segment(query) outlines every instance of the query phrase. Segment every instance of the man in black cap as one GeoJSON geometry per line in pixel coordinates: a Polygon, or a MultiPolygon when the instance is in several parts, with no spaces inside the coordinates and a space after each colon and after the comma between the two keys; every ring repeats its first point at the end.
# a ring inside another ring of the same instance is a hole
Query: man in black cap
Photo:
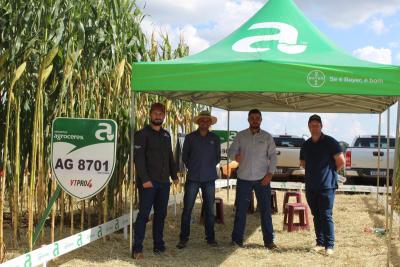
{"type": "Polygon", "coordinates": [[[177,170],[173,157],[170,134],[162,128],[165,117],[165,106],[160,103],[155,103],[151,106],[150,113],[151,124],[146,126],[135,134],[134,144],[135,158],[135,163],[137,174],[137,185],[139,192],[139,210],[134,227],[134,239],[132,255],[134,259],[143,259],[143,242],[145,235],[146,225],[152,206],[154,210],[153,227],[153,251],[158,254],[165,252],[165,244],[163,238],[164,222],[166,217],[170,190],[170,176],[176,185],[179,181],[177,175],[177,170]]]}
{"type": "Polygon", "coordinates": [[[182,158],[188,170],[187,180],[185,184],[184,205],[181,221],[180,241],[176,248],[181,249],[185,248],[189,239],[190,232],[191,214],[198,193],[200,188],[202,193],[205,217],[205,232],[207,244],[214,247],[218,245],[215,240],[214,225],[215,180],[217,179],[216,165],[221,161],[221,150],[219,137],[215,134],[209,131],[210,126],[217,122],[217,118],[211,115],[209,111],[203,111],[193,119],[194,123],[198,124],[198,129],[186,136],[183,146],[182,158]]]}
{"type": "Polygon", "coordinates": [[[313,218],[316,237],[316,245],[314,249],[317,252],[325,250],[326,255],[333,255],[334,251],[334,224],[332,216],[335,194],[337,187],[337,182],[338,176],[337,172],[343,168],[345,164],[345,159],[338,142],[333,138],[322,133],[322,122],[320,116],[315,114],[309,117],[308,127],[312,136],[303,145],[300,152],[300,164],[305,170],[305,187],[307,201],[310,207],[313,218]]]}

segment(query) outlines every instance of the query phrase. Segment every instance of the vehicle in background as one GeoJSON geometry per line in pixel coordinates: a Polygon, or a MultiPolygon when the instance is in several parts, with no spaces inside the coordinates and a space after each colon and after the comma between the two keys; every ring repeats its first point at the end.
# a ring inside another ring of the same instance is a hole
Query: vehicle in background
{"type": "Polygon", "coordinates": [[[339,141],[339,144],[343,153],[344,153],[346,152],[348,147],[350,146],[347,142],[343,141],[339,141]]]}
{"type": "MultiPolygon", "coordinates": [[[[348,147],[345,154],[346,156],[346,162],[345,175],[351,182],[355,182],[358,179],[364,178],[369,180],[376,179],[378,175],[378,158],[380,163],[380,168],[379,175],[381,178],[385,178],[387,173],[387,140],[386,136],[381,136],[380,145],[380,152],[378,149],[378,135],[368,135],[366,136],[360,136],[355,138],[351,147],[348,147]]],[[[392,176],[393,172],[394,155],[395,145],[395,137],[389,137],[389,175],[392,176]]]]}
{"type": "Polygon", "coordinates": [[[302,137],[291,135],[274,135],[273,137],[276,145],[277,157],[277,168],[274,176],[279,177],[300,176],[298,177],[304,176],[304,169],[300,168],[300,151],[301,147],[306,140],[302,137]]]}

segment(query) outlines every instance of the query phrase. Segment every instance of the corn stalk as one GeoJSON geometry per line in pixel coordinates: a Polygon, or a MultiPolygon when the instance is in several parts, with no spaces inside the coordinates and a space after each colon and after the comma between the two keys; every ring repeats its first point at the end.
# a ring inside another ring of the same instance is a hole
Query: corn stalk
{"type": "Polygon", "coordinates": [[[4,232],[4,225],[3,227],[4,222],[3,218],[4,208],[4,202],[6,185],[8,160],[8,143],[10,124],[11,106],[13,101],[14,95],[13,91],[15,84],[20,78],[24,71],[26,67],[26,63],[24,62],[15,70],[11,84],[7,93],[8,97],[7,104],[7,109],[6,122],[5,133],[4,150],[3,155],[4,171],[2,176],[0,176],[0,187],[1,185],[0,192],[0,259],[2,260],[5,256],[4,232]]]}
{"type": "MultiPolygon", "coordinates": [[[[131,0],[116,0],[106,1],[50,0],[46,1],[0,0],[0,101],[0,149],[3,153],[0,162],[0,245],[0,256],[4,257],[4,223],[2,213],[9,208],[12,213],[12,231],[14,246],[18,246],[18,231],[24,228],[21,222],[28,221],[27,238],[22,239],[28,241],[26,245],[31,251],[33,229],[35,222],[42,214],[50,195],[55,192],[57,185],[51,172],[50,146],[52,121],[58,116],[69,117],[108,118],[116,120],[119,128],[118,136],[117,155],[118,161],[113,175],[106,189],[95,197],[85,202],[74,203],[62,192],[57,203],[51,210],[50,236],[51,242],[56,239],[55,230],[58,221],[59,239],[63,236],[67,215],[73,232],[74,222],[80,209],[80,228],[93,226],[94,215],[100,223],[127,211],[128,192],[135,192],[135,184],[129,184],[130,169],[128,166],[130,154],[130,111],[132,62],[150,60],[154,61],[165,60],[185,56],[189,50],[182,38],[177,48],[173,51],[168,35],[164,34],[159,41],[154,35],[148,39],[141,31],[142,13],[131,0]],[[23,62],[28,62],[22,75],[14,81],[16,71],[23,62]],[[10,207],[6,206],[5,196],[9,196],[10,207]]],[[[143,93],[137,95],[138,99],[136,108],[138,118],[134,129],[138,129],[148,122],[150,104],[156,101],[165,103],[167,107],[167,117],[164,125],[175,138],[178,132],[187,130],[190,123],[192,111],[197,112],[201,107],[180,101],[143,93]]],[[[41,232],[41,240],[46,233],[41,232]]]]}

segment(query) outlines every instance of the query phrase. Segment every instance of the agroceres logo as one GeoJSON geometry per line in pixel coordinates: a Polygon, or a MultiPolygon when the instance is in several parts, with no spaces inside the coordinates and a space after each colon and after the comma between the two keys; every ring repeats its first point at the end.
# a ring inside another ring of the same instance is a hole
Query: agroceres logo
{"type": "Polygon", "coordinates": [[[265,29],[275,29],[279,31],[277,33],[260,35],[256,35],[243,38],[234,43],[232,47],[233,51],[244,53],[248,53],[265,52],[270,50],[272,48],[266,47],[254,47],[254,44],[261,42],[278,41],[277,48],[280,52],[287,54],[301,54],[307,49],[307,45],[302,45],[297,43],[298,39],[298,30],[293,26],[286,23],[278,22],[262,22],[260,23],[256,23],[250,26],[248,30],[265,29]]]}

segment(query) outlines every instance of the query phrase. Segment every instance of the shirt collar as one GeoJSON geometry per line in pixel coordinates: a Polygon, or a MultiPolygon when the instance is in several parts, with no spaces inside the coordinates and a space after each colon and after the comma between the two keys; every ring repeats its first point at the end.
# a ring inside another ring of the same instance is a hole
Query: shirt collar
{"type": "MultiPolygon", "coordinates": [[[[202,134],[201,136],[200,131],[198,128],[195,132],[198,136],[203,137],[202,134]]],[[[208,131],[206,135],[204,137],[207,137],[210,135],[210,131],[208,131]]]]}
{"type": "Polygon", "coordinates": [[[318,142],[313,142],[312,137],[309,139],[311,139],[311,143],[316,144],[324,140],[325,138],[324,132],[323,134],[321,131],[321,135],[320,138],[316,141],[318,142]]]}
{"type": "Polygon", "coordinates": [[[164,130],[161,126],[160,131],[157,131],[152,128],[151,125],[148,125],[145,127],[152,131],[158,133],[163,133],[164,131],[164,130]]]}
{"type": "Polygon", "coordinates": [[[253,133],[249,127],[248,130],[248,131],[250,135],[254,135],[259,134],[261,133],[261,128],[256,132],[253,134],[253,133]]]}

